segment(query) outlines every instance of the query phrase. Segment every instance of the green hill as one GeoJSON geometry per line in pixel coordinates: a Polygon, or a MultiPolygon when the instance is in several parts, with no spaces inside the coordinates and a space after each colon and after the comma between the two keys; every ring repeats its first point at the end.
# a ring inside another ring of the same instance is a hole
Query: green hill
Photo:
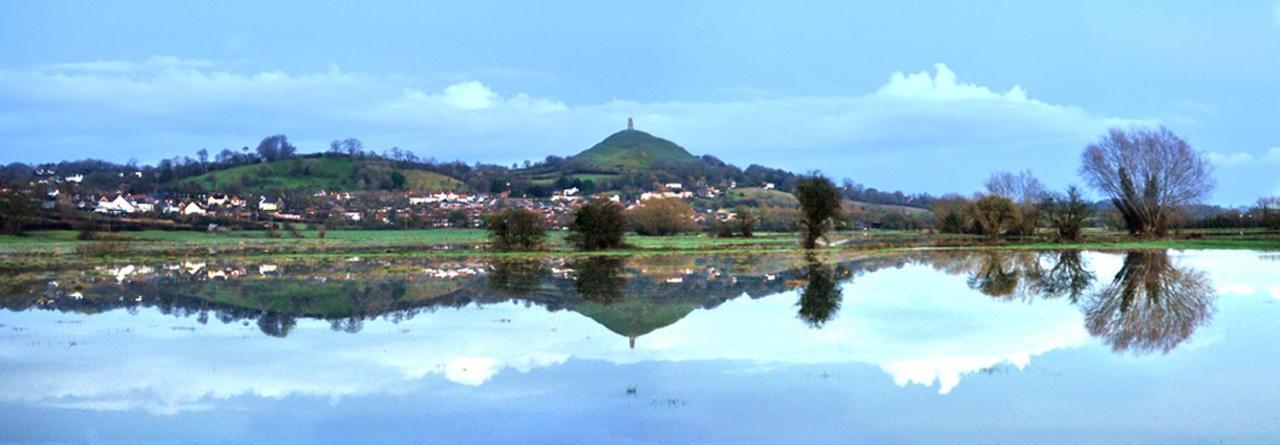
{"type": "Polygon", "coordinates": [[[613,134],[590,148],[570,158],[593,167],[609,170],[640,170],[649,168],[657,161],[672,163],[683,163],[696,162],[700,160],[675,143],[638,130],[624,130],[613,134]]]}
{"type": "MultiPolygon", "coordinates": [[[[250,165],[245,165],[214,171],[201,175],[178,180],[178,185],[195,185],[207,190],[220,190],[235,184],[247,193],[257,193],[274,189],[321,189],[333,191],[356,191],[368,188],[367,184],[363,185],[356,174],[358,162],[347,156],[322,156],[290,159],[250,165]]],[[[430,171],[392,168],[388,166],[380,173],[389,175],[394,171],[404,176],[404,189],[431,191],[465,191],[469,187],[456,179],[430,171]]]]}

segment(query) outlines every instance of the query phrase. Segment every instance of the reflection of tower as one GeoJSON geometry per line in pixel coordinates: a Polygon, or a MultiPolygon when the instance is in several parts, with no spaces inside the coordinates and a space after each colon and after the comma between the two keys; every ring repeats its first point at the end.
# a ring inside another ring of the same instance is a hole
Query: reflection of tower
{"type": "Polygon", "coordinates": [[[627,130],[632,130],[634,129],[632,117],[628,117],[627,122],[627,130]]]}

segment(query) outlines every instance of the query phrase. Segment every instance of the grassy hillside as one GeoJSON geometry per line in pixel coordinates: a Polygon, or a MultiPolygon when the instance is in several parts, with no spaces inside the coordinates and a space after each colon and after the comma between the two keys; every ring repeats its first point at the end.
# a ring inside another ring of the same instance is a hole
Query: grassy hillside
{"type": "MultiPolygon", "coordinates": [[[[207,190],[218,190],[236,184],[248,193],[258,193],[272,189],[320,189],[342,191],[360,191],[360,186],[354,175],[355,163],[350,157],[317,157],[292,159],[234,167],[180,180],[180,184],[196,184],[207,190]]],[[[460,191],[468,189],[465,184],[455,179],[429,171],[398,169],[406,178],[405,185],[407,189],[434,191],[460,191]]]]}
{"type": "Polygon", "coordinates": [[[618,170],[640,170],[648,168],[656,161],[675,163],[698,162],[697,158],[675,143],[638,130],[624,130],[613,134],[594,146],[571,158],[598,168],[618,170]]]}

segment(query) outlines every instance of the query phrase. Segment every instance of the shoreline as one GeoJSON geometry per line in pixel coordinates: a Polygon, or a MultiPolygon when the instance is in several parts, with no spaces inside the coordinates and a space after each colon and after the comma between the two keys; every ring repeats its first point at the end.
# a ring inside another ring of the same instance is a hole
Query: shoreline
{"type": "MultiPolygon", "coordinates": [[[[805,254],[795,234],[763,234],[754,238],[715,238],[702,235],[682,235],[666,237],[627,236],[629,248],[605,251],[575,251],[564,245],[562,232],[549,233],[547,249],[529,252],[502,252],[487,249],[483,230],[444,229],[417,231],[344,231],[322,241],[308,231],[303,238],[268,238],[259,233],[212,234],[203,232],[162,232],[156,231],[112,233],[108,239],[95,241],[77,241],[71,231],[33,232],[27,237],[0,237],[0,270],[24,270],[80,264],[100,264],[130,261],[208,258],[327,260],[356,256],[372,258],[458,258],[462,257],[523,258],[612,256],[805,254]]],[[[817,254],[877,253],[924,249],[949,250],[1090,250],[1104,251],[1156,249],[1177,249],[1280,250],[1280,234],[1266,232],[1234,233],[1214,233],[1192,237],[1153,239],[1135,239],[1107,234],[1092,234],[1079,243],[1056,243],[1044,239],[1004,240],[995,243],[969,236],[887,231],[835,233],[831,245],[812,250],[817,254]]]]}

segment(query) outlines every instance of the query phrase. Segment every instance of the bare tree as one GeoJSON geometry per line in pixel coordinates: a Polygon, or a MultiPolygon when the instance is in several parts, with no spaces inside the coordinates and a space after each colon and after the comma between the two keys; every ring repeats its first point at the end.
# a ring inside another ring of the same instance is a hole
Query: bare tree
{"type": "Polygon", "coordinates": [[[1107,136],[1085,148],[1081,173],[1089,184],[1097,190],[1109,196],[1121,214],[1130,233],[1137,236],[1164,236],[1171,214],[1181,206],[1198,202],[1206,197],[1215,185],[1208,160],[1177,135],[1163,127],[1154,128],[1134,127],[1129,129],[1111,129],[1107,136]]]}
{"type": "Polygon", "coordinates": [[[998,172],[993,174],[985,184],[989,194],[1009,198],[1017,205],[1020,215],[1019,222],[1012,229],[1016,234],[1024,236],[1031,236],[1035,235],[1040,226],[1039,204],[1048,194],[1043,184],[1027,169],[1017,174],[1006,172],[998,172]]]}
{"type": "Polygon", "coordinates": [[[1046,193],[1046,188],[1028,169],[1016,174],[1005,172],[997,172],[992,175],[985,184],[989,194],[1007,197],[1017,203],[1022,204],[1033,204],[1039,201],[1046,193]]]}

